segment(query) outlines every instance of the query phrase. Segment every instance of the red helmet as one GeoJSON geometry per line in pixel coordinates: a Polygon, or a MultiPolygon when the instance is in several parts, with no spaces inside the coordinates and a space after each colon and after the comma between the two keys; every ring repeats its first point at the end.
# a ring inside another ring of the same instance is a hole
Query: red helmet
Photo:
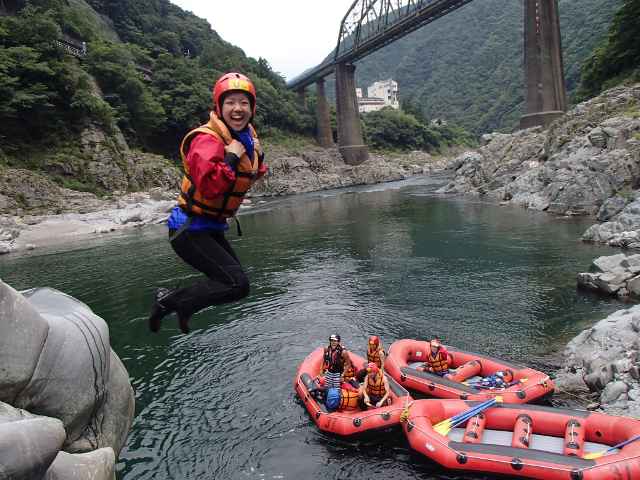
{"type": "Polygon", "coordinates": [[[375,363],[371,362],[367,364],[367,370],[369,373],[373,373],[376,374],[379,372],[379,368],[378,367],[375,363]]]}
{"type": "Polygon", "coordinates": [[[369,337],[368,343],[371,344],[378,346],[380,345],[380,340],[378,336],[374,335],[373,335],[369,337]]]}
{"type": "Polygon", "coordinates": [[[256,108],[256,93],[255,86],[249,78],[242,74],[234,72],[230,72],[225,74],[216,81],[213,91],[213,101],[216,114],[221,117],[221,104],[222,96],[226,93],[235,91],[244,93],[248,95],[250,100],[252,111],[252,115],[255,116],[256,108]]]}

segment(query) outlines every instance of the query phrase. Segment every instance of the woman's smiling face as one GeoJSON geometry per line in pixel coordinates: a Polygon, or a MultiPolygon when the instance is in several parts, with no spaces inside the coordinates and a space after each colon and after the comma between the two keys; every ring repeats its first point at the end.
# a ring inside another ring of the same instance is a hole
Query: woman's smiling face
{"type": "Polygon", "coordinates": [[[243,130],[249,122],[251,117],[251,104],[249,98],[246,94],[239,92],[232,92],[225,97],[222,104],[222,116],[227,125],[234,130],[239,131],[243,130]]]}

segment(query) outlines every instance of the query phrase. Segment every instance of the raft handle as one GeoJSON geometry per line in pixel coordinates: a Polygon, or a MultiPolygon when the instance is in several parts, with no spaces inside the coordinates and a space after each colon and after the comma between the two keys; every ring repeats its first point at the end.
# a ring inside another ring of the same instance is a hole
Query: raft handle
{"type": "Polygon", "coordinates": [[[514,457],[511,462],[511,465],[513,469],[517,471],[522,470],[524,466],[523,461],[516,457],[514,457]]]}

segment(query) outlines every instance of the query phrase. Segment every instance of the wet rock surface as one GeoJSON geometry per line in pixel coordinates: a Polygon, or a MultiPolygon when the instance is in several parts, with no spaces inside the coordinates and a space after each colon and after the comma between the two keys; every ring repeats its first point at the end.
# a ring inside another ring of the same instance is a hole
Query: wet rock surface
{"type": "Polygon", "coordinates": [[[10,469],[17,473],[5,477],[0,470],[0,478],[77,478],[112,479],[116,455],[124,445],[134,415],[134,396],[127,372],[115,353],[110,349],[107,324],[83,303],[58,291],[47,288],[32,289],[21,293],[0,281],[0,431],[0,462],[3,468],[12,462],[17,464],[10,469]],[[58,458],[58,452],[67,452],[58,458]]]}
{"type": "Polygon", "coordinates": [[[563,354],[565,361],[555,380],[558,389],[588,398],[596,397],[591,408],[618,415],[625,415],[640,418],[640,346],[640,304],[626,309],[617,311],[580,334],[568,344],[563,354]]]}

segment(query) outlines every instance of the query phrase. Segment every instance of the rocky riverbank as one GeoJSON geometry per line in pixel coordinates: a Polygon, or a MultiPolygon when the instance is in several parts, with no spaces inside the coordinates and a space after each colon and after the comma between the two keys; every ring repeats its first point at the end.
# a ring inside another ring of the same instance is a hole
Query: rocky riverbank
{"type": "MultiPolygon", "coordinates": [[[[0,169],[0,184],[11,178],[21,178],[19,183],[32,187],[19,190],[5,190],[0,203],[0,254],[35,249],[41,246],[62,243],[86,235],[98,235],[125,229],[164,222],[178,195],[179,169],[160,159],[161,169],[152,171],[161,177],[160,186],[139,193],[127,193],[117,190],[108,196],[100,197],[92,193],[75,191],[60,187],[41,174],[24,170],[0,169]],[[21,207],[17,209],[17,199],[21,199],[21,207]]],[[[268,149],[269,174],[253,188],[250,200],[242,207],[246,210],[272,196],[287,195],[357,185],[363,185],[398,180],[440,170],[448,163],[450,157],[433,157],[426,152],[392,155],[372,155],[368,161],[358,166],[349,166],[343,162],[337,149],[325,149],[309,145],[297,150],[274,146],[268,149]]]]}
{"type": "Polygon", "coordinates": [[[630,87],[614,88],[593,99],[578,105],[546,130],[535,128],[508,134],[495,133],[483,136],[481,149],[458,156],[452,166],[456,173],[451,182],[441,189],[441,193],[457,193],[479,195],[504,203],[563,216],[581,215],[592,216],[605,223],[591,229],[585,235],[584,240],[605,242],[620,246],[633,244],[631,231],[640,229],[640,204],[635,203],[639,197],[640,175],[640,83],[630,87]],[[629,238],[627,242],[610,242],[614,236],[629,238]]]}

